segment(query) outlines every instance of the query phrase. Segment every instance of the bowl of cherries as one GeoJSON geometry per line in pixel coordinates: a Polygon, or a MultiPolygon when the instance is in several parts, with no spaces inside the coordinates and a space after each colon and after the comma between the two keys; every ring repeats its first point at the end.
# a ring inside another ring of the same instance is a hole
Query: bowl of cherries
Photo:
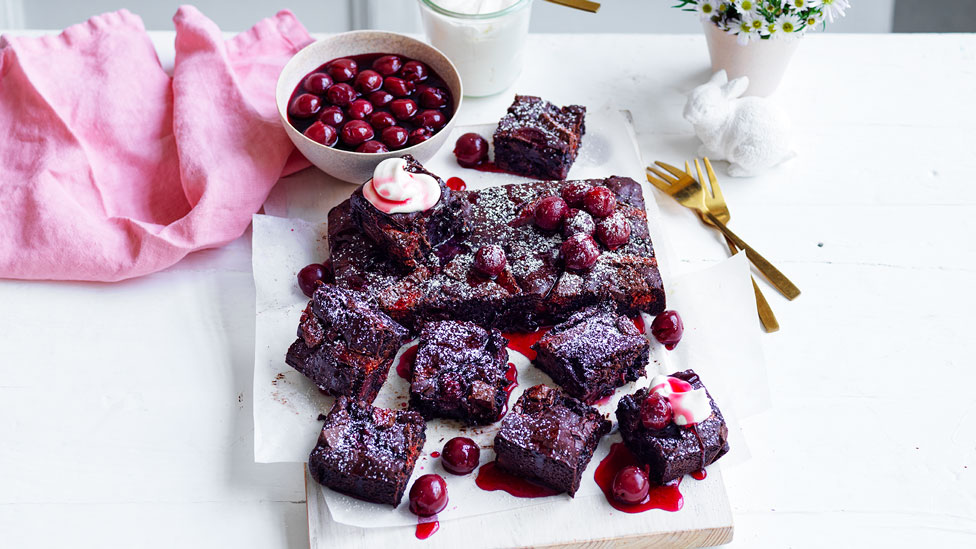
{"type": "Polygon", "coordinates": [[[444,143],[451,132],[455,114],[460,108],[463,92],[460,76],[451,61],[437,49],[416,39],[395,33],[376,31],[355,31],[340,34],[311,44],[297,53],[283,68],[277,83],[276,102],[283,126],[298,150],[313,164],[326,173],[346,182],[359,184],[371,177],[376,164],[388,158],[409,153],[422,162],[429,160],[444,143]]]}

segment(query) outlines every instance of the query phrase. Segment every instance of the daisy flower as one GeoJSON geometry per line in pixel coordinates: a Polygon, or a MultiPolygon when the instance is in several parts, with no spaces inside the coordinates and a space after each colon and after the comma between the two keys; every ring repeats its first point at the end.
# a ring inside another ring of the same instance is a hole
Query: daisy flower
{"type": "Polygon", "coordinates": [[[804,22],[806,26],[806,29],[814,30],[817,26],[823,23],[823,14],[818,11],[811,11],[807,16],[804,22]]]}
{"type": "Polygon", "coordinates": [[[730,28],[730,32],[737,36],[737,41],[739,45],[748,45],[752,40],[759,39],[760,37],[758,30],[753,24],[755,18],[748,15],[744,14],[735,25],[730,28]]]}
{"type": "Polygon", "coordinates": [[[697,4],[696,9],[701,19],[708,19],[719,13],[719,2],[712,0],[702,0],[697,4]]]}
{"type": "Polygon", "coordinates": [[[788,0],[786,1],[797,9],[795,10],[806,10],[815,8],[821,5],[821,0],[788,0]]]}
{"type": "Polygon", "coordinates": [[[822,6],[824,14],[829,22],[832,23],[836,20],[844,16],[845,12],[850,6],[849,0],[822,0],[822,6]]]}
{"type": "Polygon", "coordinates": [[[803,25],[802,21],[796,13],[788,13],[777,18],[777,22],[779,25],[780,32],[778,33],[780,38],[792,38],[802,34],[801,28],[803,25]]]}
{"type": "Polygon", "coordinates": [[[772,39],[778,39],[782,37],[781,18],[777,18],[777,19],[771,22],[766,22],[762,33],[772,39]]]}
{"type": "Polygon", "coordinates": [[[747,15],[754,16],[758,14],[759,2],[758,0],[735,0],[734,4],[738,13],[743,16],[747,15]]]}

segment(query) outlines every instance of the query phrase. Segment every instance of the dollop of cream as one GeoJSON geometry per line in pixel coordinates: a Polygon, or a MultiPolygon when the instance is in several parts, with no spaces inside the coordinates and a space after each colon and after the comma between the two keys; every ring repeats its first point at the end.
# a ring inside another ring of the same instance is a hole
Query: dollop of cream
{"type": "Polygon", "coordinates": [[[384,213],[408,213],[426,210],[434,206],[440,198],[441,190],[437,180],[429,175],[406,172],[406,160],[399,158],[389,158],[379,163],[374,170],[373,178],[363,185],[363,195],[371,204],[384,213]]]}
{"type": "Polygon", "coordinates": [[[667,398],[671,405],[673,413],[673,420],[676,425],[683,426],[700,423],[709,417],[712,413],[710,402],[705,389],[693,389],[690,383],[678,378],[664,375],[657,375],[651,381],[649,389],[651,393],[657,393],[667,398]]]}

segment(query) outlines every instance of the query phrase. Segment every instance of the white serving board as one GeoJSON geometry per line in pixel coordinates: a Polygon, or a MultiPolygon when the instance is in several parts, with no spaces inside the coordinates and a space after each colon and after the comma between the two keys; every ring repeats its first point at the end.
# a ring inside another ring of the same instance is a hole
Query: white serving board
{"type": "MultiPolygon", "coordinates": [[[[732,517],[719,466],[710,466],[705,481],[684,480],[681,488],[686,504],[677,514],[658,510],[633,515],[614,511],[595,487],[591,474],[611,443],[621,440],[615,432],[604,440],[584,476],[584,489],[572,500],[565,495],[536,500],[521,500],[500,492],[486,493],[474,488],[472,478],[450,478],[454,503],[462,500],[453,513],[443,512],[440,531],[423,542],[414,536],[415,521],[408,512],[353,502],[313,482],[306,482],[311,547],[349,547],[399,545],[421,542],[426,547],[454,545],[462,541],[469,547],[487,547],[590,544],[597,542],[628,545],[701,546],[725,543],[732,538],[732,517]],[[492,501],[486,505],[471,505],[475,501],[492,501]],[[484,532],[473,537],[470,532],[484,532]]],[[[256,454],[257,461],[304,461],[322,423],[313,419],[320,407],[325,412],[332,400],[321,396],[282,362],[283,352],[294,336],[270,342],[255,362],[255,394],[256,454]],[[273,398],[266,398],[266,386],[273,377],[273,398]],[[294,402],[309,398],[305,406],[292,409],[294,402]],[[281,391],[292,390],[291,398],[282,398],[281,391]]],[[[623,175],[642,181],[642,163],[630,124],[620,112],[604,111],[588,115],[588,133],[569,178],[576,179],[623,175]]],[[[349,195],[354,187],[334,184],[326,187],[287,185],[265,205],[266,214],[322,222],[328,209],[349,195]]],[[[443,177],[460,176],[473,188],[525,181],[517,177],[460,169],[455,163],[448,146],[425,165],[443,177]]],[[[666,288],[672,285],[669,268],[671,254],[652,193],[645,183],[645,197],[648,202],[649,223],[666,288]]],[[[283,310],[304,307],[302,295],[292,304],[286,295],[276,309],[258,315],[258,351],[263,350],[262,324],[274,325],[282,335],[281,316],[289,316],[288,330],[293,331],[294,319],[283,310]]],[[[692,365],[657,348],[652,354],[651,370],[671,371],[692,365]]],[[[443,443],[428,433],[428,445],[414,475],[439,467],[428,456],[443,443]]],[[[269,249],[259,235],[273,224],[255,221],[255,254],[269,249]]],[[[490,135],[492,125],[457,127],[449,142],[468,130],[490,135]]],[[[748,267],[740,257],[731,268],[748,281],[748,267]]],[[[611,415],[618,397],[635,389],[627,386],[602,411],[611,415]]],[[[284,235],[281,225],[263,236],[284,235]]],[[[743,281],[741,294],[751,296],[751,288],[743,281]]],[[[482,462],[490,460],[494,455],[489,449],[483,453],[482,462]]],[[[295,285],[284,276],[273,282],[295,285]]],[[[527,385],[521,381],[513,400],[527,385]]],[[[294,232],[303,232],[297,220],[294,232]]]]}

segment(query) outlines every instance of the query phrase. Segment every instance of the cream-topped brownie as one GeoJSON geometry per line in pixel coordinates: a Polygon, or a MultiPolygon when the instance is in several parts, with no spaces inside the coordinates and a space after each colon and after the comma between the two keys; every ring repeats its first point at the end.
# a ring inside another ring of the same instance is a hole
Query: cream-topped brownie
{"type": "MultiPolygon", "coordinates": [[[[665,309],[665,294],[648,228],[642,187],[632,179],[613,176],[605,179],[531,182],[467,191],[451,191],[450,200],[455,206],[446,210],[445,226],[454,227],[453,234],[442,243],[433,243],[429,253],[410,254],[416,259],[414,266],[404,264],[385,237],[376,237],[369,220],[364,220],[349,200],[330,210],[328,229],[332,263],[337,285],[369,294],[390,317],[415,330],[426,320],[462,320],[506,331],[530,330],[563,321],[579,309],[606,302],[619,314],[658,313],[665,309]]],[[[382,223],[397,223],[396,214],[381,214],[382,223]]],[[[411,194],[397,191],[396,197],[411,194]]]]}
{"type": "Polygon", "coordinates": [[[652,379],[650,386],[620,399],[616,413],[620,432],[627,446],[637,458],[648,465],[648,477],[652,482],[663,484],[690,473],[698,471],[722,457],[729,451],[727,426],[720,410],[694,370],[685,370],[668,376],[660,375],[652,379]]]}

